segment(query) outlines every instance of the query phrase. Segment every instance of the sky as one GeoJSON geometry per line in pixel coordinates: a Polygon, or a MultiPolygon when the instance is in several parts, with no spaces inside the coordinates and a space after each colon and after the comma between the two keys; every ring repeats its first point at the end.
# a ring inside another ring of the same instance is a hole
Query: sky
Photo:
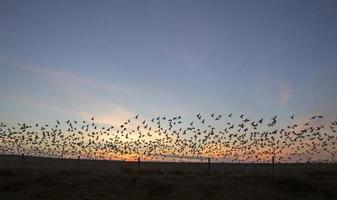
{"type": "Polygon", "coordinates": [[[307,117],[314,113],[337,117],[337,25],[337,1],[286,0],[280,1],[267,0],[247,1],[184,0],[176,1],[141,1],[84,1],[62,0],[56,1],[40,0],[23,1],[11,0],[0,0],[0,121],[13,122],[21,121],[36,122],[48,122],[56,120],[77,119],[87,119],[95,115],[97,122],[109,124],[118,123],[136,114],[149,118],[160,115],[175,115],[192,116],[198,113],[240,114],[245,113],[250,116],[289,116],[293,114],[300,117],[307,117]]]}

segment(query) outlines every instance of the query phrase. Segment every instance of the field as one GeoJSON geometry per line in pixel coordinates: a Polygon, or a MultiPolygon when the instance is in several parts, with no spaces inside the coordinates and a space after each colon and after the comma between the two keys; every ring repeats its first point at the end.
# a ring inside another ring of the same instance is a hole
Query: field
{"type": "Polygon", "coordinates": [[[127,199],[247,199],[337,199],[337,164],[276,164],[274,172],[269,164],[254,164],[212,163],[210,173],[207,164],[187,163],[160,163],[142,162],[138,171],[137,162],[80,160],[78,166],[77,160],[27,157],[21,162],[21,156],[1,156],[0,167],[0,200],[25,199],[127,199]]]}

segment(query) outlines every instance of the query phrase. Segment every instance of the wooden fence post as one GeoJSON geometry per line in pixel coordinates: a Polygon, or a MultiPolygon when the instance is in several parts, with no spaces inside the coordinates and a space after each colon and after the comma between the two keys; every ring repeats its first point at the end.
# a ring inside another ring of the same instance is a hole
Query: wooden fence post
{"type": "Polygon", "coordinates": [[[274,173],[275,170],[275,156],[272,156],[272,169],[274,173]]]}
{"type": "Polygon", "coordinates": [[[20,169],[23,165],[24,159],[24,153],[22,153],[21,158],[20,165],[20,169]]]}
{"type": "Polygon", "coordinates": [[[138,157],[137,167],[138,173],[140,169],[140,157],[138,157]]]}
{"type": "Polygon", "coordinates": [[[63,159],[65,144],[65,143],[64,141],[61,153],[61,157],[60,155],[61,159],[63,159]]]}
{"type": "Polygon", "coordinates": [[[208,174],[210,174],[211,168],[210,157],[208,157],[208,174]]]}
{"type": "Polygon", "coordinates": [[[80,157],[81,156],[78,156],[77,163],[77,169],[79,169],[80,157]]]}

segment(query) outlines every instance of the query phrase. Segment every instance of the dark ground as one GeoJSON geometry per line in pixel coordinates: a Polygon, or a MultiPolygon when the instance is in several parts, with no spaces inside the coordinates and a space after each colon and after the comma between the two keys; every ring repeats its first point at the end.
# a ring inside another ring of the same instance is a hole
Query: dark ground
{"type": "Polygon", "coordinates": [[[25,199],[70,199],[158,199],[162,200],[169,199],[270,199],[337,199],[337,164],[277,164],[274,172],[269,164],[212,164],[210,175],[207,171],[207,164],[171,163],[141,163],[140,170],[137,170],[137,164],[133,162],[99,161],[81,160],[78,169],[76,160],[69,160],[38,158],[25,158],[21,166],[21,158],[16,156],[0,156],[0,200],[25,199]]]}

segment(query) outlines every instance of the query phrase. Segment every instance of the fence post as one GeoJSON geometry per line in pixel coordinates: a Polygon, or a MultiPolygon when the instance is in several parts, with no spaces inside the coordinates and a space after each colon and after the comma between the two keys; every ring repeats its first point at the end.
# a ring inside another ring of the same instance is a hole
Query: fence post
{"type": "Polygon", "coordinates": [[[208,157],[208,174],[210,174],[211,168],[210,157],[208,157]]]}
{"type": "Polygon", "coordinates": [[[272,169],[274,173],[275,167],[275,158],[276,157],[272,156],[272,169]]]}
{"type": "Polygon", "coordinates": [[[23,165],[24,159],[24,153],[21,154],[20,169],[23,165]]]}
{"type": "Polygon", "coordinates": [[[64,142],[61,153],[61,159],[63,159],[64,151],[65,146],[65,142],[64,142]]]}
{"type": "Polygon", "coordinates": [[[80,156],[78,156],[77,161],[77,169],[79,169],[80,156]]]}
{"type": "Polygon", "coordinates": [[[138,157],[137,167],[138,173],[140,169],[140,157],[138,157]]]}

